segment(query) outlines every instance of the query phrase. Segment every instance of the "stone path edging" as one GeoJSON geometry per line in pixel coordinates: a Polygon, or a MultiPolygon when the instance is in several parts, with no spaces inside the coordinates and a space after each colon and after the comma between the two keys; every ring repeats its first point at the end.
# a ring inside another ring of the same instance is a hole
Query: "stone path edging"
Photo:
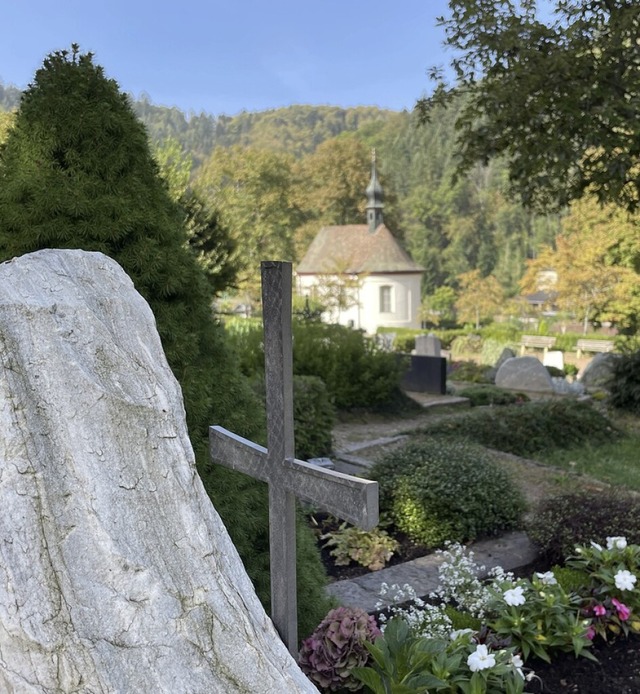
{"type": "MultiPolygon", "coordinates": [[[[403,585],[409,584],[419,596],[427,595],[438,586],[438,566],[443,561],[440,555],[432,554],[408,562],[370,573],[354,579],[335,582],[327,587],[328,592],[344,605],[361,608],[368,612],[378,609],[380,603],[386,606],[389,602],[382,601],[379,594],[382,583],[403,585]]],[[[492,568],[499,566],[506,570],[511,570],[535,561],[538,552],[524,531],[515,531],[494,539],[488,539],[469,545],[474,561],[485,568],[484,576],[492,568]]]]}

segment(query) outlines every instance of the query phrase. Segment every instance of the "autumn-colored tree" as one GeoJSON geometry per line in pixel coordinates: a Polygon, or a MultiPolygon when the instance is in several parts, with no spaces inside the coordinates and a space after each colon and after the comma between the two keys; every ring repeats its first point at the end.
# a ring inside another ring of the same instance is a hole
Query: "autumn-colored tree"
{"type": "Polygon", "coordinates": [[[260,299],[260,262],[265,259],[282,260],[294,260],[293,234],[304,218],[295,198],[294,158],[284,154],[248,148],[233,147],[228,149],[217,148],[198,172],[194,182],[194,189],[205,201],[218,211],[222,223],[228,230],[237,247],[237,256],[241,264],[239,276],[239,287],[255,301],[260,299]]]}
{"type": "Polygon", "coordinates": [[[366,146],[357,138],[344,136],[327,140],[318,146],[316,150],[301,161],[300,170],[301,187],[299,204],[321,223],[338,225],[363,223],[365,216],[365,190],[370,179],[371,156],[366,146]]]}
{"type": "Polygon", "coordinates": [[[540,272],[553,268],[558,278],[553,290],[556,295],[555,302],[559,308],[578,317],[583,325],[583,333],[587,332],[590,322],[609,320],[628,330],[636,329],[640,312],[640,296],[637,271],[640,260],[640,219],[630,216],[612,204],[602,208],[594,198],[587,198],[573,204],[570,213],[563,221],[562,232],[556,239],[555,248],[547,247],[530,263],[521,283],[523,291],[537,291],[540,272]]]}
{"type": "Polygon", "coordinates": [[[477,330],[480,326],[481,321],[491,319],[503,305],[504,299],[504,292],[498,280],[492,275],[483,277],[478,269],[458,275],[458,280],[460,288],[455,306],[460,322],[474,323],[477,330]]]}
{"type": "Polygon", "coordinates": [[[13,123],[15,118],[15,114],[11,112],[5,111],[0,111],[0,145],[6,138],[9,130],[13,123]]]}

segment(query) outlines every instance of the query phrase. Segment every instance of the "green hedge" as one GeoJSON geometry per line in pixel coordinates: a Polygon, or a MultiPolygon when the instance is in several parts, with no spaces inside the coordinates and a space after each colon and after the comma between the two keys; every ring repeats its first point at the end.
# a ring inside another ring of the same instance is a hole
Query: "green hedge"
{"type": "MultiPolygon", "coordinates": [[[[325,385],[330,400],[337,409],[342,410],[379,408],[398,399],[400,380],[405,366],[395,353],[385,351],[379,347],[374,339],[367,338],[362,332],[338,325],[296,319],[293,324],[293,372],[299,376],[314,376],[321,379],[325,385]]],[[[264,373],[264,361],[262,327],[260,320],[232,319],[226,323],[227,332],[244,373],[252,377],[262,377],[264,373]]]]}

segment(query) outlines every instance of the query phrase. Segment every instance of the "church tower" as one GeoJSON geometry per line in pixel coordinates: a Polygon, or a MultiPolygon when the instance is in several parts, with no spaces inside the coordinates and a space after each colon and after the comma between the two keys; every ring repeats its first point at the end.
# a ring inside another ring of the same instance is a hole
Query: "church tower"
{"type": "Polygon", "coordinates": [[[372,151],[372,170],[370,182],[366,190],[367,202],[367,221],[369,233],[374,233],[377,228],[383,223],[383,193],[382,188],[377,178],[376,165],[376,157],[375,148],[372,151]]]}

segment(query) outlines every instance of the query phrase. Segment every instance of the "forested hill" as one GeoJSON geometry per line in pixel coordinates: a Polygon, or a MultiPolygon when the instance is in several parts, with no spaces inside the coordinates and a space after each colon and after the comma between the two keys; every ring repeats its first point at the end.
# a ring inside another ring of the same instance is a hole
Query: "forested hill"
{"type": "MultiPolygon", "coordinates": [[[[515,293],[527,259],[535,256],[540,246],[553,240],[558,229],[558,217],[534,216],[506,196],[506,168],[499,160],[473,170],[453,184],[456,104],[435,113],[429,125],[419,127],[415,114],[368,107],[348,108],[300,105],[254,113],[244,112],[232,117],[190,113],[152,104],[147,97],[132,101],[135,111],[147,127],[151,140],[160,146],[170,140],[177,141],[188,158],[192,178],[232,228],[236,214],[239,229],[246,228],[245,217],[261,210],[261,218],[274,224],[264,234],[283,238],[282,258],[292,255],[286,249],[295,245],[294,260],[298,260],[322,223],[354,223],[364,217],[364,190],[368,181],[370,149],[374,146],[378,153],[378,167],[385,193],[385,219],[400,236],[415,260],[426,268],[423,290],[427,295],[444,284],[456,287],[460,274],[477,269],[484,275],[493,274],[509,293],[515,293]],[[245,208],[230,211],[223,187],[231,180],[243,180],[245,208]],[[275,211],[269,207],[275,199],[283,202],[275,211]],[[249,185],[256,186],[251,198],[249,185]]],[[[0,111],[17,108],[20,92],[16,88],[0,84],[0,111]]],[[[0,139],[10,120],[0,118],[0,139]]]]}
{"type": "Polygon", "coordinates": [[[259,112],[243,112],[235,116],[214,116],[204,113],[188,115],[176,108],[167,108],[151,104],[147,99],[133,101],[136,113],[145,124],[152,140],[160,141],[173,137],[198,160],[202,160],[209,155],[215,146],[227,147],[237,145],[287,152],[297,157],[313,152],[319,144],[346,131],[353,132],[368,124],[385,123],[394,113],[373,107],[343,108],[328,106],[297,105],[259,112]]]}
{"type": "MultiPolygon", "coordinates": [[[[187,113],[175,107],[166,107],[154,104],[144,96],[139,99],[132,99],[133,109],[148,129],[151,140],[159,143],[169,138],[175,138],[193,157],[197,164],[208,157],[216,146],[227,147],[237,145],[286,152],[298,158],[314,151],[319,144],[344,132],[354,132],[366,126],[381,126],[394,116],[394,112],[373,107],[342,108],[331,106],[298,105],[258,112],[243,112],[235,116],[187,113]]],[[[21,91],[15,87],[0,83],[0,110],[13,110],[18,107],[21,91]]]]}

